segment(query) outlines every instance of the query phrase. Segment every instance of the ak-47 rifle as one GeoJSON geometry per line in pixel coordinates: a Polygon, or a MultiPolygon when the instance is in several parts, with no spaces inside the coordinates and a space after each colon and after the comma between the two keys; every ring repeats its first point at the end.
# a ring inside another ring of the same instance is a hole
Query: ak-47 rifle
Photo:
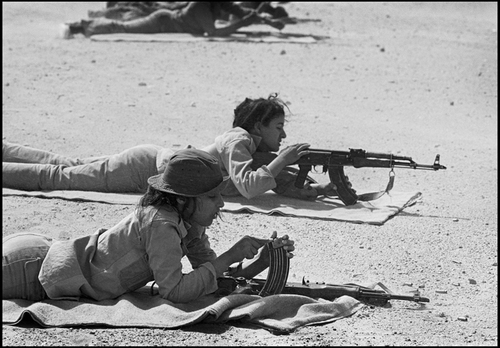
{"type": "MultiPolygon", "coordinates": [[[[339,198],[346,205],[354,205],[358,200],[363,201],[377,199],[385,192],[389,192],[393,185],[394,179],[394,175],[393,168],[405,168],[423,170],[433,170],[446,169],[446,167],[440,164],[440,154],[436,155],[434,164],[430,165],[419,164],[413,161],[411,157],[402,156],[398,156],[391,154],[367,152],[361,149],[351,149],[348,151],[341,151],[317,149],[308,149],[309,154],[303,156],[291,165],[299,165],[299,171],[295,183],[296,188],[303,188],[308,174],[312,167],[323,166],[323,173],[328,172],[333,187],[336,191],[339,198]],[[344,172],[343,166],[352,166],[355,168],[367,167],[382,168],[391,168],[391,174],[389,183],[386,190],[379,193],[367,194],[358,196],[352,186],[344,172]]],[[[252,168],[255,169],[265,164],[268,164],[278,156],[274,153],[268,152],[255,152],[253,156],[252,168]]]]}
{"type": "Polygon", "coordinates": [[[401,300],[417,302],[431,302],[428,298],[420,296],[418,293],[413,295],[402,295],[394,294],[381,283],[377,284],[384,290],[377,290],[352,284],[337,285],[331,284],[314,284],[307,282],[303,279],[301,283],[291,282],[287,282],[289,267],[289,259],[283,247],[274,248],[272,242],[268,242],[267,247],[269,252],[270,262],[267,278],[266,280],[258,279],[247,279],[240,277],[236,278],[228,276],[218,278],[218,288],[217,295],[224,296],[231,294],[252,294],[259,295],[263,297],[278,294],[294,294],[301,295],[313,298],[322,298],[328,300],[332,300],[345,295],[350,296],[368,304],[379,305],[384,305],[390,300],[401,300]]]}
{"type": "MultiPolygon", "coordinates": [[[[431,301],[427,298],[419,295],[418,293],[413,295],[402,295],[389,292],[387,288],[384,290],[379,290],[352,284],[345,284],[341,285],[329,284],[310,283],[303,280],[302,283],[294,282],[286,282],[280,294],[293,294],[305,296],[313,298],[322,298],[328,300],[332,300],[345,295],[355,298],[365,303],[375,305],[383,306],[390,300],[402,300],[420,303],[431,301]]],[[[224,289],[227,294],[259,294],[266,284],[267,280],[254,278],[250,279],[240,278],[224,277],[219,279],[219,289],[224,289]]],[[[378,286],[383,286],[380,282],[378,286]]]]}

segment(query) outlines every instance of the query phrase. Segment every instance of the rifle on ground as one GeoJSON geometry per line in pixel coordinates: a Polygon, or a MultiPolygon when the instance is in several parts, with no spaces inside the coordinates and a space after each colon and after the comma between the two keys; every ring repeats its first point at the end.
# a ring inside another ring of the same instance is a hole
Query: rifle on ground
{"type": "MultiPolygon", "coordinates": [[[[336,191],[340,200],[346,205],[354,205],[358,200],[363,201],[376,199],[392,189],[394,181],[394,173],[393,168],[403,168],[423,170],[433,170],[446,169],[446,167],[440,164],[440,154],[436,155],[433,165],[417,164],[411,157],[401,156],[397,156],[392,154],[367,152],[362,149],[351,149],[348,151],[341,151],[317,149],[309,149],[310,153],[302,157],[291,165],[299,165],[299,171],[295,183],[296,188],[303,188],[306,178],[312,167],[323,166],[323,174],[328,171],[331,183],[336,191]],[[352,166],[355,168],[367,167],[382,168],[391,168],[390,180],[385,191],[378,193],[371,193],[358,196],[352,186],[344,172],[343,166],[352,166]]],[[[252,169],[258,168],[262,165],[268,164],[278,156],[274,153],[268,152],[256,152],[253,156],[252,169]]]]}
{"type": "Polygon", "coordinates": [[[270,261],[267,278],[266,280],[254,278],[248,279],[241,277],[236,278],[229,276],[225,276],[218,278],[218,289],[215,295],[222,296],[226,296],[230,294],[250,294],[259,295],[263,297],[278,294],[292,294],[301,295],[313,298],[322,298],[328,300],[332,300],[345,295],[350,296],[368,304],[384,306],[389,300],[401,300],[417,302],[431,302],[428,298],[420,296],[419,292],[413,295],[402,295],[394,294],[381,283],[377,284],[384,290],[377,290],[352,284],[337,285],[331,284],[313,284],[303,278],[302,283],[291,282],[287,282],[289,270],[289,260],[283,247],[274,248],[271,241],[266,246],[269,253],[270,261]]]}
{"type": "MultiPolygon", "coordinates": [[[[294,282],[287,282],[280,294],[293,294],[305,296],[313,298],[322,298],[328,300],[332,300],[345,295],[349,296],[371,305],[383,306],[390,300],[399,300],[410,301],[419,303],[430,302],[428,298],[421,296],[417,293],[413,295],[403,295],[395,294],[386,290],[379,290],[347,283],[343,285],[310,283],[303,280],[302,283],[294,282]]],[[[218,278],[219,284],[219,294],[251,294],[258,295],[266,284],[266,280],[256,278],[252,279],[225,277],[218,278]]]]}

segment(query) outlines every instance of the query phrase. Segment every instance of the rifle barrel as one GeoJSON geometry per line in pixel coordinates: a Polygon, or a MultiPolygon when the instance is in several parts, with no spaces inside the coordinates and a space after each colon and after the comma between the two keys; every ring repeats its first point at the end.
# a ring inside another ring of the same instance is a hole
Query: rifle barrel
{"type": "Polygon", "coordinates": [[[349,152],[345,151],[336,151],[320,149],[309,149],[310,153],[302,157],[295,164],[309,165],[338,166],[352,166],[356,168],[365,167],[394,168],[405,168],[427,170],[434,170],[445,169],[447,168],[439,163],[440,154],[436,155],[435,162],[431,165],[421,164],[417,163],[410,157],[383,153],[367,152],[361,149],[353,149],[351,148],[349,152]]]}

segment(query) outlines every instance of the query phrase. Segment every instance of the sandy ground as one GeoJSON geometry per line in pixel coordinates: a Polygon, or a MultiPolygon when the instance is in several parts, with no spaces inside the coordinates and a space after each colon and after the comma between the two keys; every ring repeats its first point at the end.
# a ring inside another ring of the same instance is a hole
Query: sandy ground
{"type": "MultiPolygon", "coordinates": [[[[410,156],[419,163],[431,164],[438,152],[447,171],[432,172],[397,169],[394,191],[422,191],[422,200],[381,226],[251,214],[226,214],[208,230],[215,250],[221,253],[242,235],[269,236],[273,230],[290,235],[296,242],[296,254],[291,263],[290,280],[299,282],[303,275],[312,281],[325,281],[333,283],[379,281],[401,294],[417,288],[432,301],[426,305],[392,300],[390,308],[366,307],[351,317],[328,325],[304,327],[289,335],[276,336],[262,329],[240,325],[198,325],[178,330],[135,329],[3,327],[2,345],[442,345],[497,345],[498,284],[497,271],[498,188],[497,183],[497,3],[289,3],[284,5],[292,17],[321,20],[287,26],[283,31],[331,36],[318,44],[196,43],[116,43],[96,42],[80,37],[70,40],[57,39],[58,25],[65,21],[86,18],[88,9],[102,9],[105,3],[3,3],[2,78],[2,113],[3,139],[74,156],[89,156],[114,153],[138,144],[152,143],[169,147],[209,145],[218,134],[230,128],[233,108],[246,97],[261,97],[277,91],[293,111],[288,123],[286,144],[309,142],[315,148],[342,150],[353,148],[410,156]]],[[[36,231],[61,239],[86,235],[101,227],[111,227],[134,207],[31,198],[3,197],[3,236],[24,231],[36,231]]],[[[357,190],[380,190],[387,184],[387,170],[345,168],[357,190]]],[[[320,182],[328,176],[318,175],[320,182]]]]}

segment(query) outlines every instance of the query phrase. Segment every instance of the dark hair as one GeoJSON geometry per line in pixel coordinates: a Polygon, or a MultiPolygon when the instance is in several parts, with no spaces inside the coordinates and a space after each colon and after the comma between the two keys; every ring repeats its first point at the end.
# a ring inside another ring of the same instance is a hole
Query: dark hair
{"type": "Polygon", "coordinates": [[[171,206],[185,219],[190,217],[183,216],[188,207],[193,204],[196,206],[195,198],[182,196],[158,190],[149,185],[147,191],[141,198],[138,204],[138,208],[142,208],[150,206],[160,206],[164,205],[171,206]],[[179,202],[176,200],[180,197],[186,201],[183,211],[180,211],[179,206],[179,202]]]}
{"type": "Polygon", "coordinates": [[[270,95],[267,99],[265,98],[252,99],[246,98],[243,102],[238,105],[234,111],[233,127],[240,127],[244,129],[249,133],[252,129],[257,122],[261,122],[265,126],[269,125],[270,121],[278,117],[285,115],[285,107],[289,110],[287,105],[279,98],[277,93],[275,93],[270,95]]]}
{"type": "MultiPolygon", "coordinates": [[[[196,209],[197,206],[196,197],[188,197],[165,192],[156,189],[149,185],[147,191],[141,198],[138,204],[138,208],[144,208],[150,206],[159,206],[166,205],[170,206],[175,209],[184,220],[189,220],[189,219],[196,209]],[[186,202],[181,212],[179,208],[179,203],[177,199],[181,196],[186,202]],[[189,216],[186,216],[192,205],[193,207],[189,216]]],[[[222,220],[222,214],[218,212],[216,217],[222,220]]]]}

